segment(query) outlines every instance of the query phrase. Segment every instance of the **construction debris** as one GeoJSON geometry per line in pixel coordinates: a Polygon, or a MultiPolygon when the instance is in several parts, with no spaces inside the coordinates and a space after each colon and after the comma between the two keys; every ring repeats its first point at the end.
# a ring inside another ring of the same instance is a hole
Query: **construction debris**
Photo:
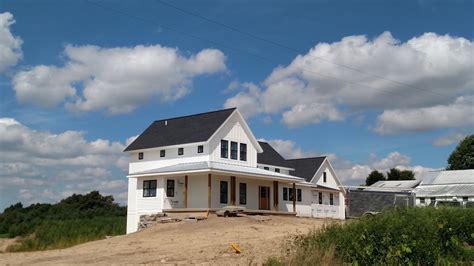
{"type": "Polygon", "coordinates": [[[140,217],[140,221],[138,225],[138,229],[139,231],[150,227],[158,223],[167,223],[178,222],[182,220],[178,218],[167,217],[165,213],[155,213],[157,214],[145,215],[141,215],[140,217]]]}
{"type": "Polygon", "coordinates": [[[236,252],[236,253],[240,254],[241,253],[241,249],[236,245],[238,244],[232,243],[230,245],[236,252]]]}
{"type": "Polygon", "coordinates": [[[205,216],[189,216],[185,218],[182,220],[189,221],[197,221],[195,222],[207,219],[207,217],[205,216]]]}
{"type": "Polygon", "coordinates": [[[259,222],[263,222],[271,220],[271,217],[269,216],[254,215],[252,216],[251,217],[250,215],[246,217],[250,217],[248,218],[253,219],[259,222]]]}
{"type": "Polygon", "coordinates": [[[215,212],[217,216],[230,217],[235,217],[244,212],[245,211],[245,207],[235,206],[227,206],[215,212]]]}

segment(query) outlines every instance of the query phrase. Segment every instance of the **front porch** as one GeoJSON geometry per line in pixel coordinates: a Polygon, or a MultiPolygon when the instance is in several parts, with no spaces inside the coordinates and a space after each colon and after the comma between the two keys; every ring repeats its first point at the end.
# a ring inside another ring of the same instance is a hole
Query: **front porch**
{"type": "MultiPolygon", "coordinates": [[[[171,213],[169,214],[176,213],[204,213],[209,211],[210,213],[214,213],[220,210],[220,208],[210,208],[212,209],[206,208],[176,208],[174,209],[163,209],[163,213],[171,213]]],[[[266,210],[262,210],[246,209],[241,213],[251,215],[278,215],[291,216],[295,216],[298,214],[295,212],[280,211],[266,210]]]]}

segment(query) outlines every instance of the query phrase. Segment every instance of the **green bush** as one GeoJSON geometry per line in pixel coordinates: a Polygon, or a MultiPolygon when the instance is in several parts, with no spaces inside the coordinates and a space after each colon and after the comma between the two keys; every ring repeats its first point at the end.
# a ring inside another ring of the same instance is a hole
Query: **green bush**
{"type": "Polygon", "coordinates": [[[468,260],[472,259],[472,250],[465,247],[474,243],[474,209],[448,208],[397,208],[386,211],[382,214],[371,217],[367,217],[344,224],[332,224],[308,235],[295,238],[293,243],[295,247],[287,260],[290,264],[310,264],[316,261],[307,259],[317,254],[324,257],[350,263],[367,265],[376,264],[417,264],[430,265],[449,262],[468,260]],[[328,256],[329,251],[332,255],[328,256]]]}

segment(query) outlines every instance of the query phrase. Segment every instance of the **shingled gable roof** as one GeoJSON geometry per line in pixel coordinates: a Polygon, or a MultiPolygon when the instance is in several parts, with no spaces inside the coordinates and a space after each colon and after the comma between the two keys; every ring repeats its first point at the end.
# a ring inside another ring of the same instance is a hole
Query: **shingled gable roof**
{"type": "Polygon", "coordinates": [[[219,128],[236,109],[234,108],[221,110],[197,114],[154,121],[144,132],[123,151],[129,151],[168,146],[175,145],[207,141],[219,128]]]}
{"type": "Polygon", "coordinates": [[[286,161],[295,169],[294,171],[290,171],[290,175],[291,175],[303,178],[308,182],[312,182],[311,181],[315,174],[322,164],[326,158],[327,157],[324,156],[320,157],[313,157],[309,158],[291,159],[286,161]]]}
{"type": "Polygon", "coordinates": [[[279,166],[289,168],[293,168],[291,164],[280,155],[269,143],[265,142],[259,141],[259,143],[263,150],[263,152],[257,154],[257,163],[275,166],[279,166]]]}

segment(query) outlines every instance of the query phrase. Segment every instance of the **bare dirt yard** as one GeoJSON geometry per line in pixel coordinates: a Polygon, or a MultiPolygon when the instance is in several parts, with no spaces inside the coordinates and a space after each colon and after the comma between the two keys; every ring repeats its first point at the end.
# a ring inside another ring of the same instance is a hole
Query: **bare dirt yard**
{"type": "Polygon", "coordinates": [[[233,217],[223,218],[210,215],[209,219],[201,221],[183,221],[175,223],[159,224],[140,232],[87,243],[65,249],[33,252],[9,253],[0,253],[0,264],[145,264],[262,264],[269,256],[278,256],[281,252],[290,235],[308,232],[312,229],[320,228],[324,224],[338,221],[316,219],[276,216],[269,216],[271,220],[259,221],[252,216],[244,217],[233,217]],[[236,254],[235,250],[229,245],[234,242],[241,248],[242,254],[236,254]]]}

